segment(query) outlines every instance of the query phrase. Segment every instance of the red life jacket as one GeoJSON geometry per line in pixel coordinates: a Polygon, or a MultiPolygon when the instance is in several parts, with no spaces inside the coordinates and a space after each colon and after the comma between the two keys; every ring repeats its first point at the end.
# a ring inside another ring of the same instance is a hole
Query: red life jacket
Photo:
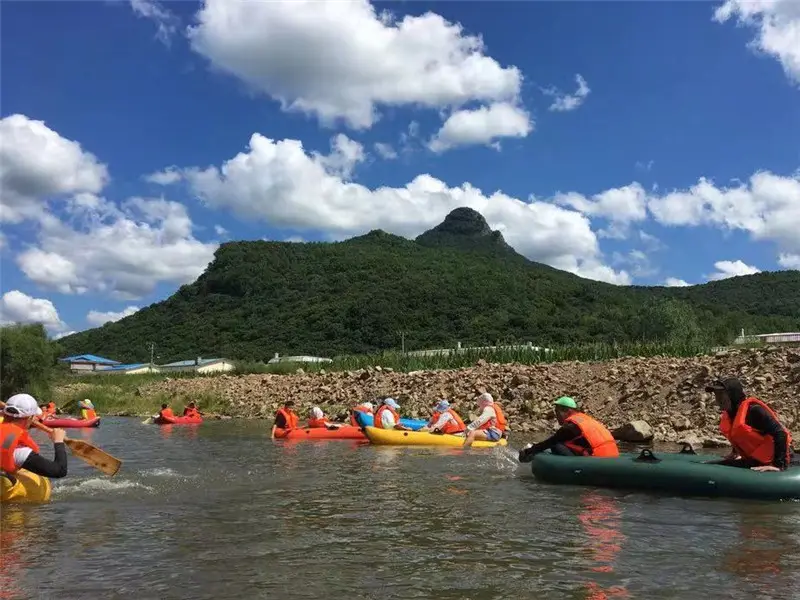
{"type": "Polygon", "coordinates": [[[284,407],[277,410],[277,415],[283,415],[285,422],[284,429],[288,430],[298,428],[299,424],[299,417],[290,409],[284,407]]]}
{"type": "MultiPolygon", "coordinates": [[[[746,423],[747,414],[750,406],[755,405],[760,406],[779,423],[777,415],[762,401],[754,397],[748,397],[740,404],[732,421],[727,411],[722,412],[719,428],[721,432],[730,442],[743,458],[755,460],[764,465],[771,465],[775,461],[773,436],[761,434],[746,423]]],[[[790,432],[781,424],[787,438],[787,463],[789,450],[792,444],[792,437],[790,432]]]]}
{"type": "Polygon", "coordinates": [[[582,437],[586,440],[590,447],[588,449],[572,441],[568,441],[563,444],[580,455],[599,457],[615,457],[619,456],[619,451],[615,441],[612,435],[607,428],[598,421],[584,413],[576,412],[565,419],[564,423],[574,423],[579,429],[582,437]]]}
{"type": "Polygon", "coordinates": [[[351,412],[350,419],[352,426],[360,426],[355,416],[355,412],[360,412],[371,415],[373,414],[372,410],[364,405],[359,405],[354,408],[351,412]]]}
{"type": "Polygon", "coordinates": [[[492,428],[498,429],[501,433],[506,431],[507,425],[507,421],[503,413],[500,405],[495,401],[491,406],[494,409],[496,417],[490,420],[478,427],[479,430],[486,430],[492,428]]]}
{"type": "Polygon", "coordinates": [[[308,428],[323,428],[327,427],[327,421],[324,417],[322,418],[312,418],[308,419],[308,428]]]}
{"type": "Polygon", "coordinates": [[[374,427],[383,429],[382,420],[382,416],[383,412],[388,411],[394,416],[395,420],[395,425],[399,424],[400,419],[400,415],[396,410],[389,406],[384,404],[377,410],[374,416],[374,427]]]}
{"type": "Polygon", "coordinates": [[[0,470],[10,474],[17,472],[18,468],[15,463],[14,458],[14,453],[17,448],[22,447],[30,448],[34,452],[39,453],[39,447],[31,437],[28,431],[15,423],[8,423],[4,422],[0,424],[0,470]]]}
{"type": "Polygon", "coordinates": [[[159,415],[164,418],[174,418],[174,414],[171,408],[167,407],[169,408],[162,409],[159,411],[159,415]]]}
{"type": "MultiPolygon", "coordinates": [[[[450,408],[443,412],[450,415],[456,422],[455,424],[452,420],[448,420],[442,428],[442,433],[449,434],[453,434],[465,431],[466,427],[461,417],[451,408],[450,408]]],[[[430,422],[432,427],[444,413],[434,412],[432,415],[430,422]]]]}

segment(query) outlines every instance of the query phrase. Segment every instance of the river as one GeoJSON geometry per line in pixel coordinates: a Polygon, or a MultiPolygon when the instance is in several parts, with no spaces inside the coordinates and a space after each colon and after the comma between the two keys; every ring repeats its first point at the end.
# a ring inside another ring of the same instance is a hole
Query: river
{"type": "Polygon", "coordinates": [[[91,442],[124,460],[121,472],[111,480],[71,455],[69,477],[55,482],[52,503],[38,506],[2,506],[0,599],[263,599],[434,599],[438,600],[583,599],[797,598],[800,590],[800,502],[775,503],[677,498],[537,483],[512,449],[471,450],[380,447],[346,441],[288,443],[270,441],[267,422],[216,421],[197,426],[144,426],[139,419],[106,418],[97,430],[70,430],[68,434],[91,442]]]}

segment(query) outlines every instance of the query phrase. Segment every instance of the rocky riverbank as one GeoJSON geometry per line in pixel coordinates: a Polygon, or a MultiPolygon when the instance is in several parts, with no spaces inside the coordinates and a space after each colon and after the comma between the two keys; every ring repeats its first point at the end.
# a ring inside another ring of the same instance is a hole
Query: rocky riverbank
{"type": "Polygon", "coordinates": [[[474,396],[486,390],[502,402],[514,433],[523,432],[525,438],[539,438],[554,430],[551,402],[560,395],[574,396],[583,409],[616,430],[615,436],[626,441],[689,441],[711,447],[719,441],[718,412],[712,396],[702,388],[715,377],[739,376],[744,382],[747,392],[768,401],[797,439],[800,432],[800,349],[770,347],[765,349],[724,351],[712,356],[689,358],[627,358],[602,362],[569,362],[529,366],[514,364],[490,364],[480,361],[474,367],[456,370],[401,373],[378,367],[358,371],[284,375],[215,376],[184,379],[165,379],[140,386],[135,393],[143,400],[169,399],[176,409],[191,399],[215,397],[222,415],[249,418],[270,418],[281,403],[290,398],[296,401],[303,417],[311,406],[318,405],[331,417],[345,420],[348,408],[356,402],[392,396],[401,404],[403,416],[426,418],[436,398],[447,397],[465,419],[475,413],[474,396]]]}

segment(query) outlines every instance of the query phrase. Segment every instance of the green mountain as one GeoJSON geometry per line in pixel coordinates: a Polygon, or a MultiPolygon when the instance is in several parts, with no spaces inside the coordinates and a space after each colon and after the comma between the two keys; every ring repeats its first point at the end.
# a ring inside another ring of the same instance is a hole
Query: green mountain
{"type": "Polygon", "coordinates": [[[444,222],[413,241],[378,230],[338,243],[231,242],[222,245],[205,272],[193,284],[182,286],[174,295],[117,322],[62,338],[59,343],[68,354],[95,353],[127,362],[149,361],[149,343],[154,342],[161,362],[201,356],[264,360],[276,353],[331,356],[348,353],[364,353],[399,347],[400,332],[404,332],[406,349],[449,347],[460,341],[465,345],[527,340],[541,345],[640,340],[707,340],[726,344],[739,332],[800,331],[800,271],[787,271],[739,277],[686,288],[622,287],[589,280],[528,260],[515,252],[498,232],[493,232],[479,213],[463,207],[452,212],[444,222]]]}

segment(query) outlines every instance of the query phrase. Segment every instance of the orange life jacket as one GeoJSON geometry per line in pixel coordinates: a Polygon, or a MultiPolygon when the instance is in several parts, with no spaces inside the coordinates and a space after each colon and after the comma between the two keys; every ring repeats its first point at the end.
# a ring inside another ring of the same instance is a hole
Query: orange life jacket
{"type": "Polygon", "coordinates": [[[284,428],[286,430],[298,428],[299,424],[299,417],[290,409],[283,407],[277,410],[276,416],[281,414],[284,418],[285,423],[284,428]]]}
{"type": "MultiPolygon", "coordinates": [[[[774,461],[774,441],[772,436],[761,434],[746,423],[747,414],[750,406],[755,405],[760,406],[779,423],[777,415],[762,401],[754,397],[750,397],[741,402],[732,421],[727,411],[722,412],[719,428],[721,432],[730,442],[743,458],[755,460],[764,465],[771,465],[774,461]]],[[[781,423],[782,428],[787,435],[787,463],[789,450],[792,444],[792,435],[781,423]]]]}
{"type": "Polygon", "coordinates": [[[31,437],[27,430],[15,423],[8,423],[4,422],[0,424],[0,470],[10,474],[15,473],[18,469],[14,460],[14,452],[19,446],[30,448],[34,452],[39,453],[39,447],[31,437]]]}
{"type": "Polygon", "coordinates": [[[395,425],[399,424],[400,419],[400,415],[396,410],[391,407],[387,405],[382,405],[376,412],[374,416],[374,427],[383,429],[382,420],[382,415],[384,411],[388,411],[394,416],[395,420],[395,425]]]}
{"type": "Polygon", "coordinates": [[[324,418],[312,418],[308,419],[308,428],[322,428],[327,427],[328,421],[324,418]]]}
{"type": "Polygon", "coordinates": [[[495,401],[491,406],[494,408],[496,417],[481,425],[478,429],[481,430],[486,430],[492,428],[498,429],[501,433],[505,431],[507,427],[507,421],[503,413],[500,405],[495,401]]]}
{"type": "Polygon", "coordinates": [[[86,420],[87,420],[96,418],[96,414],[95,410],[91,409],[83,409],[81,410],[82,418],[86,420]]]}
{"type": "Polygon", "coordinates": [[[360,426],[355,416],[355,412],[361,412],[367,414],[373,414],[371,409],[363,405],[359,405],[354,408],[351,412],[350,419],[352,426],[360,426]]]}
{"type": "Polygon", "coordinates": [[[56,414],[56,406],[54,402],[49,402],[51,403],[48,403],[43,411],[43,413],[42,417],[48,417],[56,414]]]}
{"type": "MultiPolygon", "coordinates": [[[[446,434],[451,434],[463,432],[466,428],[465,424],[460,416],[451,407],[444,412],[450,415],[456,422],[454,424],[452,420],[448,420],[442,429],[442,432],[446,434]]],[[[435,424],[444,413],[434,412],[430,420],[431,426],[435,424]]]]}
{"type": "Polygon", "coordinates": [[[174,414],[171,408],[168,407],[159,411],[159,415],[164,418],[174,418],[174,414]]]}
{"type": "Polygon", "coordinates": [[[183,412],[183,416],[190,416],[188,417],[200,416],[199,411],[195,408],[190,407],[186,407],[183,412]]]}
{"type": "Polygon", "coordinates": [[[619,451],[615,441],[612,435],[607,428],[598,421],[584,413],[576,412],[566,418],[564,422],[574,424],[579,428],[581,435],[591,447],[588,449],[572,441],[565,442],[564,445],[581,455],[585,455],[597,457],[619,457],[619,451]]]}

